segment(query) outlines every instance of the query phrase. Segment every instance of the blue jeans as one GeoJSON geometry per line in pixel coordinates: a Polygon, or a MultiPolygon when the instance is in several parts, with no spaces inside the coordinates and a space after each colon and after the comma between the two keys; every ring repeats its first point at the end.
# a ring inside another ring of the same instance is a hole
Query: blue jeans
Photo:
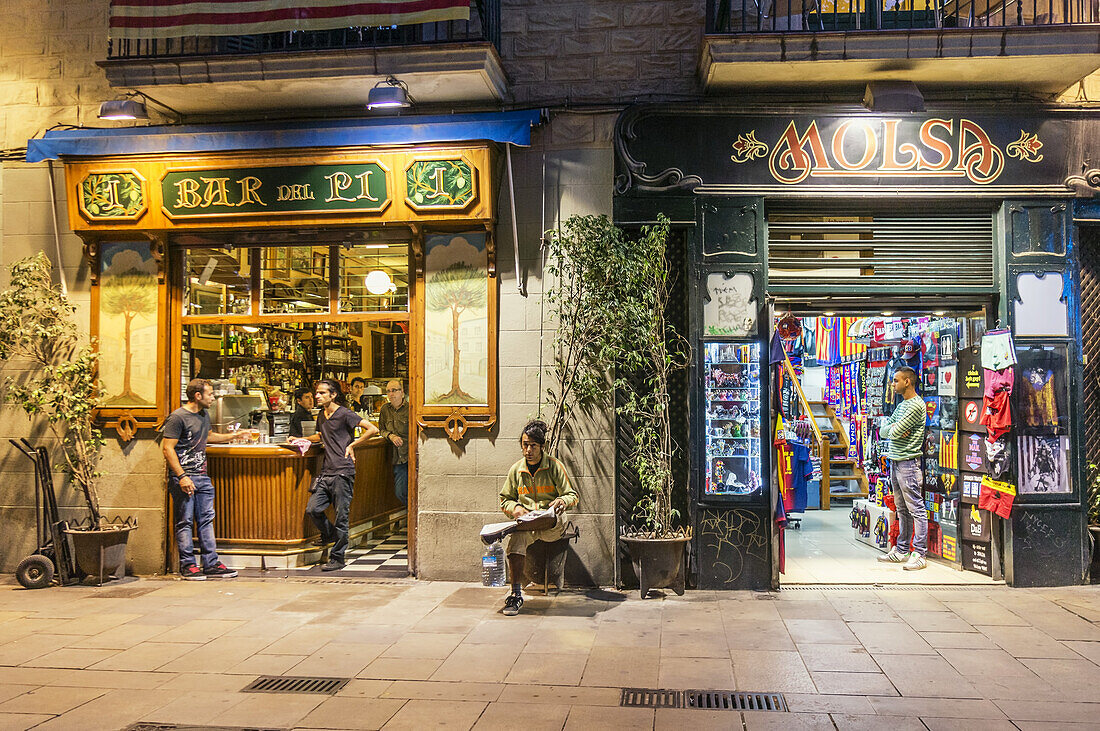
{"type": "Polygon", "coordinates": [[[892,462],[891,466],[890,483],[894,497],[899,526],[898,549],[903,551],[911,545],[911,550],[922,557],[926,555],[928,527],[927,510],[923,500],[922,489],[923,480],[919,458],[892,462]]]}
{"type": "Polygon", "coordinates": [[[408,463],[393,464],[394,487],[395,495],[402,505],[407,505],[408,491],[408,463]]]}
{"type": "Polygon", "coordinates": [[[203,569],[215,567],[219,562],[216,546],[213,525],[215,515],[214,504],[214,488],[207,474],[188,475],[194,484],[194,492],[188,496],[179,485],[180,478],[173,475],[169,475],[169,490],[173,499],[174,511],[174,526],[181,570],[196,563],[193,540],[193,524],[198,535],[203,569]]]}
{"type": "Polygon", "coordinates": [[[354,489],[354,475],[324,475],[316,477],[310,489],[312,493],[305,510],[319,530],[324,541],[334,543],[330,553],[330,560],[343,563],[348,543],[349,519],[349,511],[354,489]],[[324,510],[330,505],[334,506],[336,519],[334,525],[328,518],[324,510]]]}

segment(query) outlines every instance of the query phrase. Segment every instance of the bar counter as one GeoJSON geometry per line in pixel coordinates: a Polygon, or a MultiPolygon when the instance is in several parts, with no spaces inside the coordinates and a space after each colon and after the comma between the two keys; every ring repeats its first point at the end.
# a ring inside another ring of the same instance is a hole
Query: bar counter
{"type": "MultiPolygon", "coordinates": [[[[305,513],[311,481],[320,467],[323,448],[314,445],[303,456],[298,449],[271,444],[218,444],[207,447],[208,472],[215,489],[215,536],[219,546],[249,546],[258,549],[252,552],[277,554],[308,547],[319,532],[305,513]]],[[[356,450],[356,472],[349,524],[352,538],[385,520],[388,515],[402,508],[394,495],[390,443],[383,438],[377,437],[367,441],[356,450]]]]}

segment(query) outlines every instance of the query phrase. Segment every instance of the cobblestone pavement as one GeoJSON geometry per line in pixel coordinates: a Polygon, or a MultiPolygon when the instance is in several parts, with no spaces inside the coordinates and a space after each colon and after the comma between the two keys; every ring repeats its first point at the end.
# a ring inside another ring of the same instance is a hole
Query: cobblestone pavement
{"type": "Polygon", "coordinates": [[[1100,727],[1100,586],[1030,591],[995,587],[798,588],[775,594],[700,591],[649,599],[607,590],[529,598],[519,617],[500,615],[503,590],[458,583],[238,579],[204,583],[145,578],[107,586],[23,590],[9,579],[0,585],[0,729],[72,729],[238,727],[290,729],[509,729],[709,729],[1007,729],[1100,727]],[[789,712],[741,712],[619,706],[622,687],[781,692],[789,712]],[[351,678],[336,695],[244,693],[242,689],[261,674],[351,678]]]}

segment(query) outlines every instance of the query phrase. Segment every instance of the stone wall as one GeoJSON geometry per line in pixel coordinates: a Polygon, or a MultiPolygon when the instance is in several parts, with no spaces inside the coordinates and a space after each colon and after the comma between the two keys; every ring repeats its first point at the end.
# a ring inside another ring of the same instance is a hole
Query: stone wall
{"type": "Polygon", "coordinates": [[[549,3],[526,0],[503,0],[501,55],[517,104],[624,103],[699,94],[700,88],[696,73],[704,24],[705,0],[647,0],[643,2],[624,2],[620,0],[571,0],[549,3]]]}
{"type": "MultiPolygon", "coordinates": [[[[506,179],[500,190],[500,213],[497,226],[497,269],[500,280],[500,315],[498,360],[500,409],[498,425],[489,433],[473,430],[459,446],[451,443],[437,429],[423,432],[419,447],[419,491],[418,574],[426,579],[478,580],[483,547],[476,535],[483,524],[501,521],[498,492],[510,467],[522,456],[517,445],[521,428],[530,419],[538,416],[543,394],[550,384],[542,372],[550,360],[554,332],[543,311],[542,292],[552,284],[544,279],[540,245],[541,233],[574,214],[611,214],[613,169],[611,138],[615,114],[559,114],[534,135],[532,148],[513,152],[521,291],[518,287],[506,179]]],[[[558,455],[572,475],[582,502],[569,516],[582,533],[570,561],[570,575],[604,585],[612,582],[614,547],[614,449],[609,418],[604,416],[580,424],[558,455]]]]}
{"type": "MultiPolygon", "coordinates": [[[[87,333],[90,294],[89,272],[82,259],[82,242],[67,226],[62,166],[55,165],[55,194],[59,237],[55,239],[48,166],[7,162],[0,173],[3,218],[0,222],[0,266],[4,272],[2,282],[6,285],[10,263],[39,251],[45,251],[57,269],[58,250],[71,301],[77,306],[77,321],[87,333]]],[[[100,469],[105,473],[100,486],[101,507],[107,516],[134,516],[140,528],[131,535],[129,556],[132,570],[143,575],[163,572],[165,548],[165,473],[158,443],[147,434],[124,445],[109,431],[100,469]]],[[[10,571],[35,548],[34,477],[31,462],[7,443],[7,439],[26,437],[35,445],[56,446],[45,424],[31,421],[17,408],[6,406],[0,409],[0,506],[0,571],[10,571]]],[[[57,472],[55,476],[59,502],[64,518],[84,518],[83,499],[57,472]]]]}

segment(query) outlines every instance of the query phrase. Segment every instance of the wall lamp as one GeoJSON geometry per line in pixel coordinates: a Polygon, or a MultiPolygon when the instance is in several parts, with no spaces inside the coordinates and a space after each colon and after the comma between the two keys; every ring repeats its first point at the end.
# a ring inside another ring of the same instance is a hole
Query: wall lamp
{"type": "Polygon", "coordinates": [[[913,112],[924,111],[925,105],[923,96],[915,83],[908,81],[874,81],[867,84],[863,101],[863,106],[870,110],[878,112],[913,112]]]}
{"type": "Polygon", "coordinates": [[[149,120],[147,105],[149,103],[176,116],[178,121],[182,121],[182,114],[177,110],[149,97],[141,92],[127,92],[125,98],[101,102],[97,117],[102,120],[120,121],[125,120],[149,120]]]}
{"type": "Polygon", "coordinates": [[[368,111],[408,108],[412,106],[412,100],[406,83],[390,75],[384,80],[378,83],[369,91],[367,105],[368,111]]]}

